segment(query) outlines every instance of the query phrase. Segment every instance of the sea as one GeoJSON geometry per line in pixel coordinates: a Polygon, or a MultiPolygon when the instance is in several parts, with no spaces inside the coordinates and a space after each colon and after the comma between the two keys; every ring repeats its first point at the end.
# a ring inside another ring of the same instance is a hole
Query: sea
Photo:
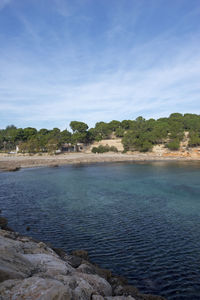
{"type": "Polygon", "coordinates": [[[179,299],[195,300],[200,298],[200,163],[196,162],[161,162],[80,164],[55,168],[44,167],[38,168],[22,169],[17,172],[0,172],[0,208],[4,217],[8,218],[10,227],[22,234],[28,235],[45,242],[49,242],[55,247],[60,247],[69,252],[76,249],[84,249],[88,251],[90,259],[101,267],[110,269],[113,273],[127,278],[129,282],[138,288],[141,293],[149,293],[163,296],[170,300],[179,299]]]}

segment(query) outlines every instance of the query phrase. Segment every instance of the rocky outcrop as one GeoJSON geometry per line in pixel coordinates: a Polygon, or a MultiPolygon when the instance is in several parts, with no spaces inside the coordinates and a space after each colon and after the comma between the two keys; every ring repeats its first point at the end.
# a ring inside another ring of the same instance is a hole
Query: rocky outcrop
{"type": "MultiPolygon", "coordinates": [[[[88,260],[88,254],[85,250],[74,251],[72,255],[67,254],[61,249],[51,248],[45,243],[36,241],[31,238],[22,236],[15,232],[0,229],[0,299],[3,300],[13,299],[18,300],[24,299],[29,300],[35,299],[42,300],[118,300],[160,300],[164,298],[158,296],[146,295],[142,295],[135,287],[128,285],[125,279],[117,276],[113,276],[110,271],[102,269],[95,265],[91,264],[88,260]]],[[[7,226],[6,220],[1,220],[3,227],[7,226]]]]}

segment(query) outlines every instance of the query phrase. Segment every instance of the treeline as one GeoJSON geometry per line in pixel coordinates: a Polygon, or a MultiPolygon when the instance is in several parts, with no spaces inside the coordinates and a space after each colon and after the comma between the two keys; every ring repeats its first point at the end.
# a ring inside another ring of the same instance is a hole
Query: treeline
{"type": "Polygon", "coordinates": [[[72,121],[70,124],[71,132],[66,129],[62,131],[58,128],[55,128],[51,130],[43,129],[38,130],[31,127],[23,128],[17,128],[13,125],[8,126],[4,129],[0,129],[0,151],[13,151],[18,145],[21,152],[27,152],[31,153],[42,152],[53,152],[61,147],[65,143],[70,143],[75,146],[78,143],[90,144],[94,141],[99,141],[103,139],[109,139],[117,137],[122,138],[122,142],[124,147],[124,151],[135,150],[144,152],[146,151],[150,151],[154,145],[164,143],[170,150],[178,150],[180,146],[180,142],[185,138],[185,132],[189,132],[189,147],[200,146],[200,115],[192,114],[187,113],[183,115],[179,113],[173,113],[168,118],[150,119],[146,120],[141,116],[133,120],[123,120],[122,122],[114,120],[108,123],[102,122],[96,123],[95,127],[89,129],[88,125],[84,122],[72,121]]]}

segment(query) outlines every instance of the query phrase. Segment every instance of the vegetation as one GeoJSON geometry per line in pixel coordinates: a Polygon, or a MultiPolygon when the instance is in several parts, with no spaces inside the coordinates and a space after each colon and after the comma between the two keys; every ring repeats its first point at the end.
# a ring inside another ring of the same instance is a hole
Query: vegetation
{"type": "MultiPolygon", "coordinates": [[[[58,128],[50,130],[44,128],[39,130],[31,127],[23,128],[18,128],[13,125],[8,126],[4,129],[0,129],[0,151],[5,152],[9,152],[15,150],[17,145],[21,152],[35,153],[38,152],[54,152],[61,148],[62,144],[66,143],[70,143],[73,145],[80,143],[89,144],[94,141],[99,141],[103,139],[109,139],[117,137],[122,138],[122,142],[124,147],[124,151],[130,151],[134,150],[143,152],[150,151],[157,144],[163,144],[171,150],[178,150],[180,146],[180,142],[185,138],[185,132],[188,132],[189,141],[188,146],[193,147],[200,146],[200,115],[192,114],[187,113],[183,115],[179,113],[173,113],[168,118],[150,119],[146,120],[141,116],[133,120],[126,120],[120,121],[114,120],[110,122],[97,122],[94,128],[89,128],[87,124],[83,122],[73,121],[70,124],[71,132],[66,129],[62,131],[58,128]]],[[[102,153],[106,151],[101,147],[94,148],[95,153],[102,153]]],[[[117,151],[114,148],[107,151],[117,151]]]]}
{"type": "Polygon", "coordinates": [[[93,147],[92,150],[93,153],[101,153],[110,152],[108,151],[113,152],[118,152],[118,150],[115,146],[111,146],[107,145],[106,146],[100,145],[97,147],[93,147]]]}

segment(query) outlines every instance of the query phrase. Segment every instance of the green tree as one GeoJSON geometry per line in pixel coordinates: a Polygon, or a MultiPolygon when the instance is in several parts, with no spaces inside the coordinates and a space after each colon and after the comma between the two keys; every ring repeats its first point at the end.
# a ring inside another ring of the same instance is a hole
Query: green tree
{"type": "Polygon", "coordinates": [[[86,123],[77,121],[71,121],[70,126],[74,133],[83,133],[87,131],[88,127],[88,125],[86,123]]]}

